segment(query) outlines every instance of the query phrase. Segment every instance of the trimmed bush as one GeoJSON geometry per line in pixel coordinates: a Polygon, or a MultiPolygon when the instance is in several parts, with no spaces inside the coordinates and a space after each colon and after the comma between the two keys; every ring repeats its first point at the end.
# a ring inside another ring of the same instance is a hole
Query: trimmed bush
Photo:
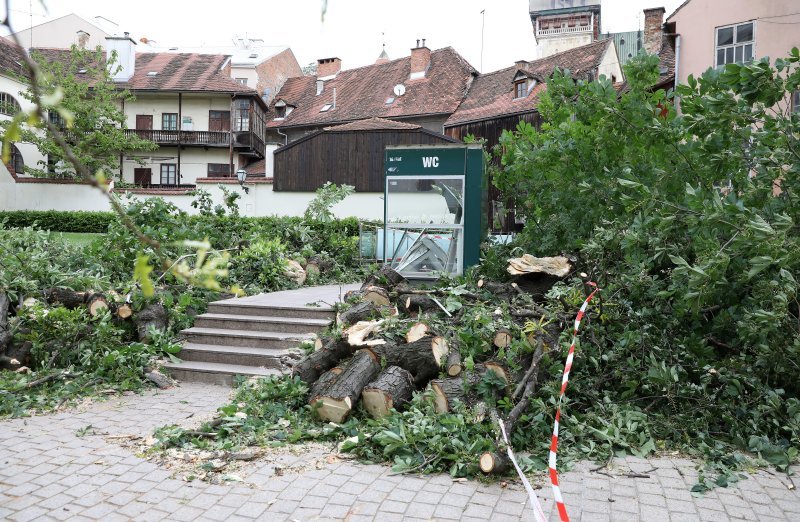
{"type": "Polygon", "coordinates": [[[0,211],[0,225],[4,228],[21,228],[30,227],[41,230],[60,232],[93,233],[106,233],[109,225],[115,218],[112,212],[62,211],[0,211]]]}

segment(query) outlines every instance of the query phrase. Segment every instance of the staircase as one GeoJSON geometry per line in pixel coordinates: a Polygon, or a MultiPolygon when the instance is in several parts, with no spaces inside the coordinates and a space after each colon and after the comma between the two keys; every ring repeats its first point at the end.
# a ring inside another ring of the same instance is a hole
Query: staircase
{"type": "Polygon", "coordinates": [[[341,295],[350,288],[337,286],[309,288],[237,299],[230,299],[209,304],[208,312],[197,317],[194,326],[180,332],[188,339],[178,356],[182,362],[165,364],[165,367],[176,380],[223,385],[232,385],[235,375],[250,376],[280,375],[282,371],[280,358],[303,341],[314,338],[315,334],[325,329],[334,319],[333,304],[341,299],[341,295]]]}

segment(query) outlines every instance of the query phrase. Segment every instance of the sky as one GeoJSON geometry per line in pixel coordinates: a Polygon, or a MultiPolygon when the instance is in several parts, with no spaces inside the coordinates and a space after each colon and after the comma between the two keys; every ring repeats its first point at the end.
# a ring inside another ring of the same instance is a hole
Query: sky
{"type": "MultiPolygon", "coordinates": [[[[35,24],[73,12],[90,19],[100,15],[117,23],[120,31],[128,31],[137,39],[144,37],[157,42],[160,47],[229,45],[234,37],[245,36],[264,39],[267,45],[283,45],[291,47],[301,66],[325,57],[340,57],[344,69],[368,65],[376,60],[384,43],[391,59],[407,56],[419,37],[424,39],[431,50],[452,46],[475,68],[486,72],[503,68],[518,60],[530,60],[536,57],[535,43],[526,0],[327,0],[327,10],[322,18],[323,0],[295,0],[278,2],[271,0],[237,0],[233,2],[202,0],[44,0],[47,13],[39,0],[11,0],[11,16],[16,31],[35,24]]],[[[642,9],[662,5],[670,15],[684,0],[602,0],[602,32],[615,32],[639,29],[643,23],[642,9]]],[[[0,17],[5,17],[5,8],[0,5],[0,17]]]]}

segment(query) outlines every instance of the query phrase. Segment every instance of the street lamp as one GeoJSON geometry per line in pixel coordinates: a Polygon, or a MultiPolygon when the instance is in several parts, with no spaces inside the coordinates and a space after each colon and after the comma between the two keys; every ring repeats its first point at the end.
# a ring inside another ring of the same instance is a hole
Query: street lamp
{"type": "Polygon", "coordinates": [[[244,169],[239,169],[236,171],[236,175],[240,185],[246,194],[249,194],[249,188],[244,186],[245,183],[247,178],[247,171],[244,169]]]}

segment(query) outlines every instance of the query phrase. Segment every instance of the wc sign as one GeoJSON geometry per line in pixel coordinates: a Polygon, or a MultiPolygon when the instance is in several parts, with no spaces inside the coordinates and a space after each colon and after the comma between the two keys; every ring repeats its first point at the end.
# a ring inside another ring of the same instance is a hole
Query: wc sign
{"type": "Polygon", "coordinates": [[[423,168],[439,168],[439,156],[428,156],[426,157],[422,157],[423,168]]]}

